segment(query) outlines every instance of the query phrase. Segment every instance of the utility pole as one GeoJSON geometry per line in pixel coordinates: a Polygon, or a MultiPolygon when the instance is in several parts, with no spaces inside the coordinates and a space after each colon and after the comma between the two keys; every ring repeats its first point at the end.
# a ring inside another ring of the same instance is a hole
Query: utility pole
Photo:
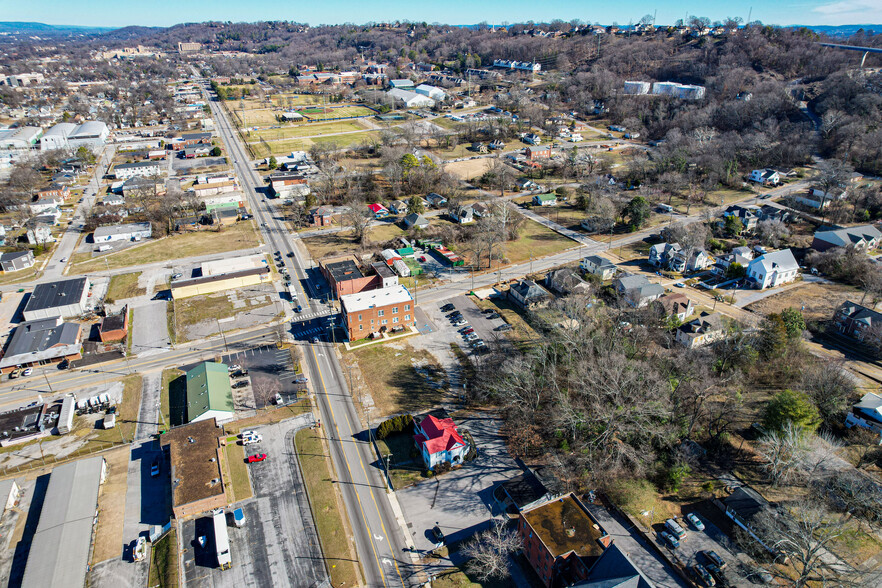
{"type": "Polygon", "coordinates": [[[216,318],[216,321],[223,339],[224,343],[225,352],[229,354],[229,351],[226,338],[225,337],[225,333],[223,329],[220,324],[219,319],[216,318]]]}

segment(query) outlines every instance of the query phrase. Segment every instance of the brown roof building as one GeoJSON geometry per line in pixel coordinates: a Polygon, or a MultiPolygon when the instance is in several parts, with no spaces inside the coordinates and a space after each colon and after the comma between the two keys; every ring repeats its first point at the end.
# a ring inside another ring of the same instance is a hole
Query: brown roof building
{"type": "Polygon", "coordinates": [[[171,467],[172,493],[172,504],[175,517],[179,519],[186,518],[216,508],[221,508],[227,505],[222,475],[222,453],[219,438],[223,436],[223,429],[217,426],[215,418],[211,418],[174,428],[161,437],[162,447],[168,447],[171,467]]]}
{"type": "Polygon", "coordinates": [[[521,512],[517,530],[523,541],[524,554],[546,586],[550,587],[556,584],[567,586],[586,579],[591,568],[607,547],[612,544],[612,540],[577,497],[572,493],[521,512]]]}
{"type": "Polygon", "coordinates": [[[102,342],[118,341],[123,339],[127,336],[128,318],[128,309],[125,305],[118,313],[109,315],[102,319],[99,329],[99,337],[102,342]]]}

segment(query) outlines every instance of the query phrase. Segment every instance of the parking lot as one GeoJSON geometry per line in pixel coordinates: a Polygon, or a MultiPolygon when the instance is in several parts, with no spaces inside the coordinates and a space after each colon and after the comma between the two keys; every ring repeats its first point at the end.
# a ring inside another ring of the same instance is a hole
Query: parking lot
{"type": "Polygon", "coordinates": [[[211,518],[207,515],[185,521],[182,526],[183,562],[186,585],[192,587],[290,586],[294,587],[315,586],[327,580],[321,551],[313,524],[293,445],[293,435],[299,429],[312,424],[312,414],[307,414],[273,425],[254,428],[263,438],[263,442],[246,446],[246,455],[268,453],[268,460],[248,466],[255,497],[234,506],[243,508],[247,520],[242,528],[233,527],[231,514],[226,517],[233,568],[223,571],[218,568],[212,541],[213,531],[211,518]],[[199,535],[208,539],[204,548],[198,544],[199,535]]]}
{"type": "Polygon", "coordinates": [[[465,417],[454,416],[457,425],[472,434],[478,449],[478,457],[461,468],[396,492],[396,497],[401,505],[416,548],[422,551],[432,550],[437,544],[431,536],[431,529],[437,525],[444,534],[447,543],[455,543],[467,538],[488,525],[490,518],[502,514],[503,510],[493,496],[494,485],[517,475],[522,472],[508,452],[503,438],[498,431],[502,422],[491,413],[477,412],[465,417]]]}
{"type": "Polygon", "coordinates": [[[250,391],[253,396],[254,406],[259,409],[275,403],[274,399],[277,392],[282,398],[285,405],[297,400],[298,391],[303,390],[307,385],[293,382],[298,377],[294,370],[294,365],[290,349],[280,349],[275,346],[263,346],[223,356],[221,361],[229,366],[238,365],[248,370],[248,381],[251,386],[233,391],[250,391]]]}
{"type": "Polygon", "coordinates": [[[467,352],[473,352],[473,348],[463,334],[463,330],[470,329],[490,348],[500,345],[506,345],[508,341],[501,332],[495,330],[506,322],[500,317],[491,319],[489,314],[481,311],[468,296],[459,295],[446,302],[454,305],[456,311],[460,312],[467,324],[455,326],[453,321],[449,316],[455,310],[445,311],[441,311],[440,306],[428,305],[425,308],[427,316],[433,321],[440,331],[451,331],[455,333],[454,341],[467,352]]]}

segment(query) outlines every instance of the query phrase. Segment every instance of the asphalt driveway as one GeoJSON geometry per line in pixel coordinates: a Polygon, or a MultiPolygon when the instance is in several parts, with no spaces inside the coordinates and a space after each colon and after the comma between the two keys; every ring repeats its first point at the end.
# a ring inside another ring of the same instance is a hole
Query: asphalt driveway
{"type": "Polygon", "coordinates": [[[149,302],[134,309],[133,325],[131,330],[132,342],[132,353],[141,357],[148,356],[170,348],[171,343],[168,332],[166,310],[167,301],[158,300],[149,302]]]}
{"type": "Polygon", "coordinates": [[[432,550],[437,545],[430,535],[433,527],[437,525],[445,535],[447,543],[454,543],[467,538],[488,525],[491,517],[502,514],[502,510],[493,497],[493,491],[496,484],[520,474],[521,470],[509,454],[499,430],[502,422],[490,412],[477,412],[467,417],[453,417],[459,428],[469,431],[475,440],[478,450],[478,458],[459,469],[396,492],[396,497],[401,505],[416,548],[422,551],[432,550]]]}

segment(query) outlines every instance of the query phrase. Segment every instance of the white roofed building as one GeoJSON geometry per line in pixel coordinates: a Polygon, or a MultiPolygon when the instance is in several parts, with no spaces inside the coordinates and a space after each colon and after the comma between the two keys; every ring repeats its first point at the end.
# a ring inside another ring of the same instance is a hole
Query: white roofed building
{"type": "Polygon", "coordinates": [[[399,284],[393,286],[340,296],[342,314],[350,342],[389,331],[412,327],[415,323],[415,305],[412,296],[407,288],[399,284]]]}

